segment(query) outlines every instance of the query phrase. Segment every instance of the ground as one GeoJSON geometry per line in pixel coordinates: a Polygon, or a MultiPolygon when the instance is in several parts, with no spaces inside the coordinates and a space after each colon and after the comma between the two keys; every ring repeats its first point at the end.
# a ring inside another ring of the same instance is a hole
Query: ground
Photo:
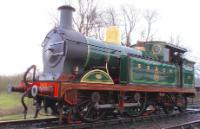
{"type": "MultiPolygon", "coordinates": [[[[21,94],[15,93],[0,92],[0,121],[3,120],[20,119],[24,118],[23,117],[23,108],[21,104],[21,94]]],[[[33,114],[33,107],[30,105],[32,105],[32,101],[27,99],[26,102],[26,103],[29,107],[29,111],[28,114],[33,114]]],[[[33,117],[33,115],[28,115],[28,117],[33,117]]]]}
{"type": "Polygon", "coordinates": [[[1,99],[0,104],[0,120],[3,120],[6,116],[8,120],[8,114],[10,117],[9,119],[14,119],[16,116],[17,115],[22,112],[22,108],[20,102],[20,96],[19,94],[15,94],[3,92],[4,93],[0,93],[0,101],[1,99]],[[9,115],[14,115],[13,118],[9,115]]]}

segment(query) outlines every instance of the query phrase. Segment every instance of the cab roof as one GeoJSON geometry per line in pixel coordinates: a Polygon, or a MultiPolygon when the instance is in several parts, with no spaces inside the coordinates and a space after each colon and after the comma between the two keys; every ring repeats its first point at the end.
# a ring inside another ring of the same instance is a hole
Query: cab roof
{"type": "Polygon", "coordinates": [[[138,41],[137,44],[131,46],[144,46],[146,44],[152,44],[156,43],[157,44],[161,44],[165,46],[165,47],[170,49],[171,50],[175,51],[176,52],[183,53],[187,52],[187,49],[184,48],[177,45],[171,44],[172,43],[168,43],[161,41],[148,41],[146,42],[142,41],[138,41]]]}

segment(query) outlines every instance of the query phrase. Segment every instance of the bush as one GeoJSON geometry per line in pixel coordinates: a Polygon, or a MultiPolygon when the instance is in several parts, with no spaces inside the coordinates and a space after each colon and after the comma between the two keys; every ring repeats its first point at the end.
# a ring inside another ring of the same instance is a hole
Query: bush
{"type": "Polygon", "coordinates": [[[0,93],[3,92],[7,92],[8,87],[9,85],[14,86],[19,84],[22,79],[23,75],[22,77],[22,74],[17,74],[19,75],[5,76],[0,76],[0,93]]]}

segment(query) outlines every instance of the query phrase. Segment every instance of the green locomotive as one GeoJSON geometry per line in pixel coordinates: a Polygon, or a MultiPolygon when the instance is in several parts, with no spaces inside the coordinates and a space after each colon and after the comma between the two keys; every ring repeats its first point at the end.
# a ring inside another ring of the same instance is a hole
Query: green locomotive
{"type": "MultiPolygon", "coordinates": [[[[97,70],[98,69],[105,69],[107,68],[108,72],[115,84],[124,84],[122,85],[131,84],[147,84],[160,85],[174,87],[178,86],[181,87],[194,87],[194,62],[182,58],[182,56],[187,50],[183,48],[178,47],[174,45],[163,42],[155,41],[148,42],[144,42],[139,44],[134,45],[133,48],[128,48],[124,46],[111,45],[111,44],[101,41],[87,38],[89,48],[88,51],[88,55],[85,67],[88,70],[95,66],[97,70]],[[145,51],[137,51],[137,45],[141,45],[142,44],[145,51]]],[[[93,80],[87,80],[91,82],[93,80]]],[[[95,78],[93,81],[95,82],[95,78]]],[[[110,83],[112,82],[110,79],[110,83]]]]}
{"type": "MultiPolygon", "coordinates": [[[[46,108],[50,107],[55,115],[56,113],[58,117],[67,116],[69,123],[69,119],[75,120],[82,119],[83,121],[92,122],[96,121],[102,118],[106,115],[111,114],[116,110],[131,117],[142,115],[146,110],[149,105],[151,105],[156,109],[161,106],[167,114],[172,112],[176,106],[181,113],[186,110],[188,97],[194,97],[196,93],[194,86],[194,64],[195,63],[183,58],[183,54],[188,50],[177,46],[158,41],[143,42],[139,42],[135,45],[128,47],[108,41],[102,41],[87,37],[86,37],[72,29],[72,14],[74,8],[67,6],[63,6],[58,9],[61,11],[61,18],[59,27],[52,29],[47,35],[42,45],[43,47],[43,72],[36,78],[35,73],[36,67],[33,65],[25,72],[23,81],[20,86],[11,88],[11,91],[22,92],[22,103],[25,109],[25,115],[28,110],[24,101],[24,97],[34,98],[36,107],[35,117],[37,117],[39,111],[42,107],[46,108]],[[33,79],[28,81],[27,76],[32,69],[33,71],[33,79]]],[[[116,38],[117,32],[113,31],[110,36],[116,38]]]]}

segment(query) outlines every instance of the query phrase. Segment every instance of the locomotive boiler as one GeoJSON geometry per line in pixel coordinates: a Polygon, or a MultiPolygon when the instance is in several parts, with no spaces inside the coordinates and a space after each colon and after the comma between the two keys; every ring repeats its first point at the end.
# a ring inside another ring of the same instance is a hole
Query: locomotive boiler
{"type": "Polygon", "coordinates": [[[143,55],[140,51],[123,46],[114,45],[106,43],[102,41],[83,36],[82,34],[73,30],[72,25],[72,14],[73,9],[67,6],[63,6],[59,8],[61,15],[60,25],[58,28],[54,28],[46,37],[43,43],[43,52],[44,72],[42,76],[42,80],[58,80],[62,76],[71,76],[75,77],[75,80],[80,81],[81,77],[86,71],[94,69],[103,69],[107,67],[107,71],[109,68],[109,72],[113,73],[113,77],[118,75],[114,75],[115,74],[119,73],[119,65],[120,56],[124,55],[125,57],[129,54],[136,55],[143,55]]]}
{"type": "Polygon", "coordinates": [[[36,107],[35,117],[37,117],[39,111],[43,106],[46,110],[50,106],[53,114],[59,117],[66,116],[72,120],[75,121],[80,119],[87,122],[94,122],[115,111],[132,117],[142,115],[150,104],[156,109],[161,106],[168,115],[177,107],[180,112],[184,112],[186,110],[188,97],[194,97],[196,93],[194,86],[194,64],[195,63],[183,58],[183,54],[188,50],[174,45],[159,41],[139,42],[135,45],[128,47],[110,42],[103,41],[88,37],[83,36],[82,34],[74,30],[72,24],[72,12],[76,10],[70,6],[59,6],[60,16],[60,23],[58,27],[52,29],[47,35],[42,43],[43,63],[43,71],[40,75],[36,76],[36,66],[34,65],[27,69],[24,75],[24,79],[20,85],[16,87],[11,87],[10,91],[23,93],[22,99],[22,103],[25,109],[25,115],[27,111],[27,107],[24,101],[24,97],[34,98],[36,107]],[[32,72],[32,77],[31,79],[26,76],[32,72]]]}

